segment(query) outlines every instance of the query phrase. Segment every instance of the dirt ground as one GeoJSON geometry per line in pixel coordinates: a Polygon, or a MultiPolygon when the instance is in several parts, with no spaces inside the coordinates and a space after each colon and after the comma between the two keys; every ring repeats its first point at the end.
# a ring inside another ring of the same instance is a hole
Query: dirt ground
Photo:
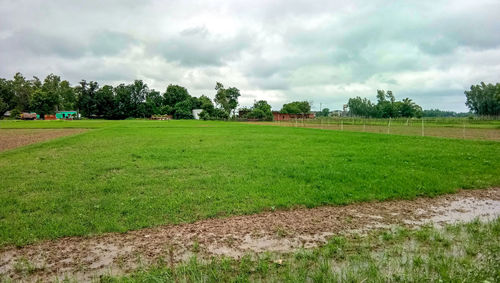
{"type": "Polygon", "coordinates": [[[455,194],[431,198],[420,198],[410,201],[405,200],[362,203],[343,206],[327,206],[310,209],[268,212],[258,214],[217,219],[211,219],[189,224],[163,226],[124,233],[110,233],[98,236],[86,237],[70,237],[47,241],[19,248],[7,247],[0,249],[0,274],[16,280],[40,280],[62,279],[66,276],[81,281],[88,281],[102,274],[123,274],[145,264],[152,263],[161,258],[172,264],[187,259],[196,253],[198,257],[205,258],[221,255],[238,258],[247,253],[258,253],[266,251],[281,252],[290,252],[300,248],[311,248],[325,243],[331,236],[341,234],[363,233],[375,229],[387,228],[393,225],[416,227],[429,223],[437,225],[459,221],[470,221],[476,218],[483,220],[490,220],[500,216],[500,187],[486,190],[463,190],[455,194]]]}
{"type": "Polygon", "coordinates": [[[12,149],[30,144],[49,140],[64,136],[80,133],[86,131],[85,129],[0,129],[0,152],[7,150],[12,149]]]}

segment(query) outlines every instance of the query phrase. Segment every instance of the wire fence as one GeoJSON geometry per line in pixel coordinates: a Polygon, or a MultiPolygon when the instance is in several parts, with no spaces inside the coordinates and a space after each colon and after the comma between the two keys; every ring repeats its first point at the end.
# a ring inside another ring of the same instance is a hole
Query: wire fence
{"type": "Polygon", "coordinates": [[[409,119],[405,118],[387,119],[370,119],[343,117],[323,117],[325,118],[307,119],[298,119],[267,122],[252,122],[258,124],[262,124],[291,127],[313,128],[329,130],[379,133],[401,135],[427,136],[468,139],[489,140],[500,141],[500,120],[494,119],[443,118],[425,118],[419,119],[413,118],[409,119]]]}

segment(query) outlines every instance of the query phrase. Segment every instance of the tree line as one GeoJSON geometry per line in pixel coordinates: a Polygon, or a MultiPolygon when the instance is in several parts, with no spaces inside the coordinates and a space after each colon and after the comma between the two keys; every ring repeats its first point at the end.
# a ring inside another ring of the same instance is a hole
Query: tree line
{"type": "Polygon", "coordinates": [[[409,98],[405,98],[401,101],[396,101],[393,91],[377,90],[377,103],[372,103],[369,99],[360,97],[350,98],[347,104],[348,106],[350,115],[356,116],[378,118],[416,117],[422,117],[422,108],[409,98]]]}
{"type": "Polygon", "coordinates": [[[466,99],[466,104],[473,113],[480,115],[485,115],[496,116],[500,115],[500,83],[492,84],[486,84],[482,81],[480,84],[471,86],[469,91],[465,91],[466,99]]]}
{"type": "Polygon", "coordinates": [[[238,105],[238,99],[241,95],[239,90],[234,87],[225,88],[223,84],[217,82],[215,88],[216,92],[214,101],[204,95],[197,97],[191,96],[185,87],[170,84],[163,93],[149,87],[141,80],[136,80],[130,84],[121,84],[117,86],[105,85],[100,86],[98,82],[82,80],[77,86],[72,87],[69,82],[53,74],[48,75],[42,82],[37,76],[30,80],[25,78],[21,73],[16,73],[11,81],[0,77],[0,118],[7,111],[11,110],[11,116],[15,116],[22,112],[35,112],[42,116],[64,110],[77,110],[83,117],[92,118],[118,119],[151,117],[153,115],[171,115],[176,119],[193,119],[192,109],[202,109],[200,116],[204,119],[228,119],[238,105]]]}

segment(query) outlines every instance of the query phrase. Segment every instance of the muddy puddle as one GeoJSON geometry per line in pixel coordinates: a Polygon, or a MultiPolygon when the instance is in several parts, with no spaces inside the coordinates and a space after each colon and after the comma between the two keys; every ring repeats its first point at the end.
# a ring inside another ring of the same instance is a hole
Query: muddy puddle
{"type": "Polygon", "coordinates": [[[324,244],[330,237],[340,234],[364,233],[371,230],[388,228],[393,225],[416,227],[429,224],[440,226],[445,224],[477,219],[485,221],[494,219],[500,216],[500,187],[486,190],[464,190],[454,194],[431,198],[420,198],[410,201],[393,201],[362,203],[344,206],[328,206],[309,209],[269,212],[251,215],[205,220],[190,224],[164,226],[123,233],[111,233],[93,237],[71,237],[38,243],[20,248],[7,247],[0,250],[0,274],[13,279],[26,281],[63,279],[67,277],[83,281],[89,281],[103,274],[123,274],[142,266],[162,260],[172,265],[188,259],[195,254],[201,258],[209,258],[213,256],[227,256],[238,258],[249,253],[273,252],[284,253],[303,248],[311,248],[324,244]]]}

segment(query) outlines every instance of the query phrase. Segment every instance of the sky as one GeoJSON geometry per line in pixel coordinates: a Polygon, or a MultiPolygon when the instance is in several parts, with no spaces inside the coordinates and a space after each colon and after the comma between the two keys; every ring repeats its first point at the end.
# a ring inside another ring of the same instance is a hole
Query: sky
{"type": "Polygon", "coordinates": [[[144,80],[149,87],[164,92],[169,83],[182,85],[194,96],[206,95],[213,98],[215,83],[220,81],[227,87],[236,87],[241,90],[240,106],[251,106],[255,100],[266,100],[278,111],[285,102],[311,100],[314,111],[322,107],[341,109],[351,96],[369,97],[374,102],[377,89],[392,90],[397,99],[410,98],[425,109],[438,108],[443,110],[466,111],[464,91],[481,82],[495,83],[500,81],[500,0],[408,1],[380,1],[376,0],[352,1],[331,0],[309,1],[282,0],[272,1],[198,1],[74,0],[0,0],[0,77],[11,78],[17,71],[28,77],[36,76],[43,78],[52,72],[76,85],[81,79],[99,81],[99,85],[129,83],[136,79],[144,80]]]}

